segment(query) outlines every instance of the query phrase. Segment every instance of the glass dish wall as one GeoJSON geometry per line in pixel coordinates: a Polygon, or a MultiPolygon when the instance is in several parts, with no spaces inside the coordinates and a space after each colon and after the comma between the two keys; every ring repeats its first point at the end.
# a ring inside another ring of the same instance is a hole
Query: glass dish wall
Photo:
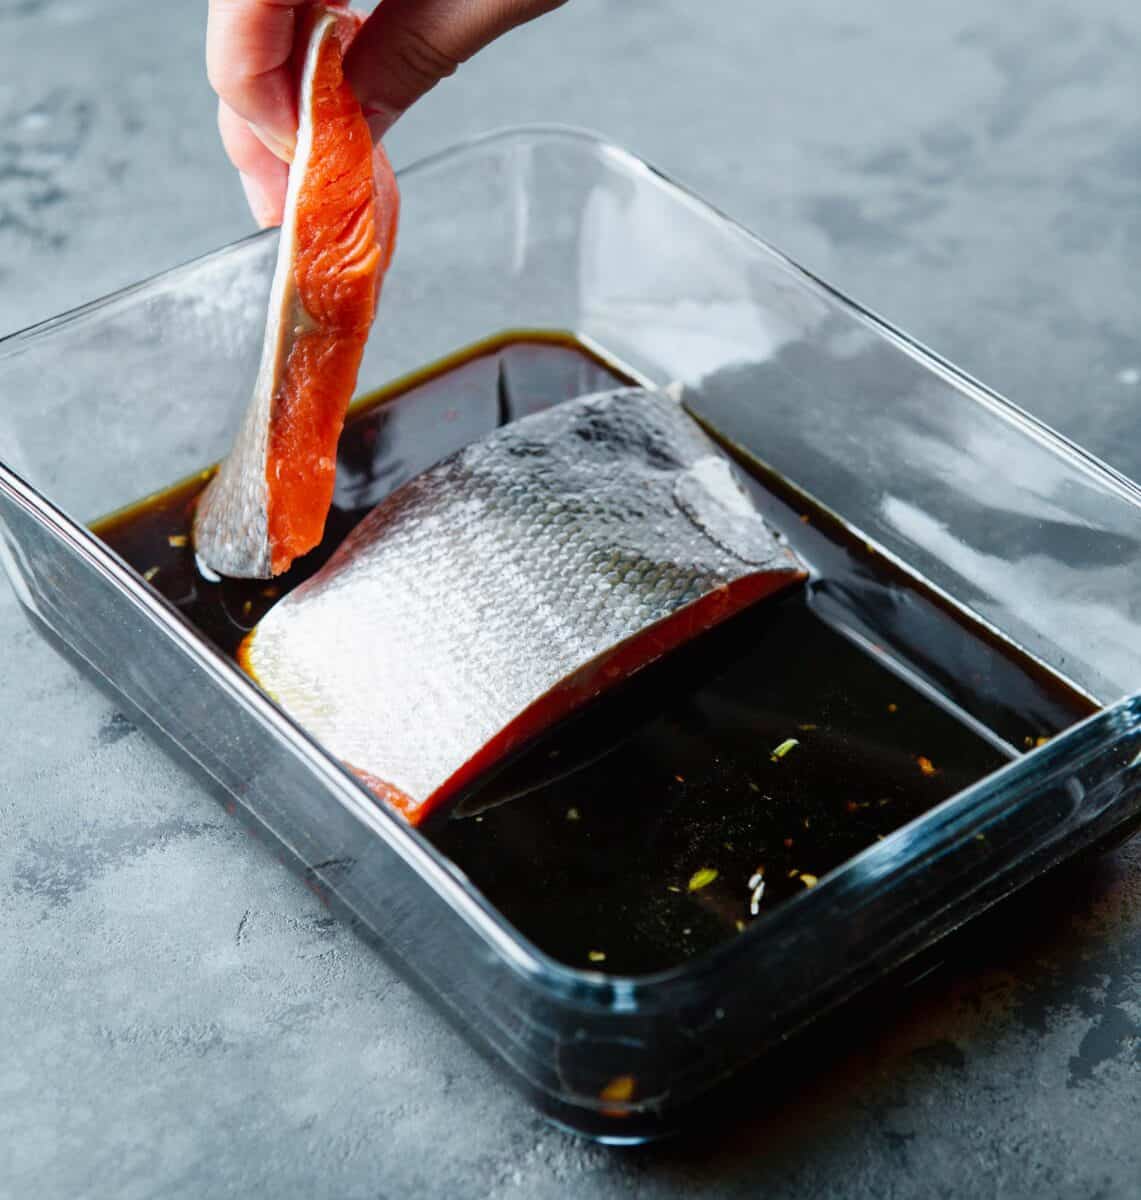
{"type": "Polygon", "coordinates": [[[21,604],[37,626],[210,777],[551,1116],[598,1138],[632,1142],[666,1131],[720,1079],[1058,861],[1130,831],[1141,808],[1141,701],[1121,699],[1141,688],[1141,494],[1135,486],[833,291],[631,155],[586,134],[528,128],[487,137],[402,171],[403,217],[399,246],[360,378],[367,391],[492,333],[517,327],[578,332],[655,383],[681,381],[691,410],[975,614],[1108,706],[1104,711],[888,837],[718,950],[661,975],[626,978],[559,965],[528,944],[431,845],[386,811],[132,571],[86,531],[84,523],[215,461],[226,452],[255,369],[275,244],[265,233],[0,343],[0,555],[21,604]]]}

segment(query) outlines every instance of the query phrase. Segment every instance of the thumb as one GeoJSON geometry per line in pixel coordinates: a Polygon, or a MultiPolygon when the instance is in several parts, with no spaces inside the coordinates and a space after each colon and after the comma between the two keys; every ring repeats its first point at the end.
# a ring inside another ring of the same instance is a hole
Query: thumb
{"type": "Polygon", "coordinates": [[[378,141],[397,118],[415,101],[484,46],[516,26],[560,6],[563,0],[381,0],[355,37],[345,57],[345,74],[364,110],[374,139],[378,141]]]}

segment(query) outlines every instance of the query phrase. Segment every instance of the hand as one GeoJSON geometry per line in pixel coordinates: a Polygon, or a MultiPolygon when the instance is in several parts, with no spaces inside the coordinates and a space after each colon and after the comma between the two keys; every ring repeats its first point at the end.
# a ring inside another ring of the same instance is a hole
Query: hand
{"type": "MultiPolygon", "coordinates": [[[[219,97],[218,122],[225,150],[238,170],[254,216],[263,227],[280,223],[298,119],[295,86],[290,67],[297,13],[308,0],[210,0],[206,51],[208,76],[219,97]]],[[[364,109],[374,140],[378,140],[415,100],[484,46],[516,26],[559,6],[565,0],[381,0],[356,36],[345,58],[345,73],[364,109]]]]}

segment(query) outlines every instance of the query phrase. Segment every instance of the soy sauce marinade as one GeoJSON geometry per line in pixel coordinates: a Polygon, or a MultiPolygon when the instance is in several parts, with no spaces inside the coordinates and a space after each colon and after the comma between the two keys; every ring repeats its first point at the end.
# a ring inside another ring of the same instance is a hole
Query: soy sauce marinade
{"type": "MultiPolygon", "coordinates": [[[[746,461],[757,505],[814,568],[809,585],[749,611],[652,667],[548,734],[467,794],[453,812],[430,821],[424,832],[529,939],[562,962],[635,974],[671,966],[720,942],[889,832],[1091,711],[1093,705],[1044,669],[944,604],[919,580],[885,562],[826,514],[810,509],[786,484],[746,461]],[[850,620],[837,596],[851,601],[850,620]]],[[[95,531],[229,655],[272,603],[320,567],[352,527],[390,491],[447,454],[509,420],[573,396],[631,381],[620,369],[566,335],[513,334],[480,344],[357,406],[340,441],[336,495],[322,545],[277,580],[205,582],[196,569],[189,537],[193,504],[208,475],[197,477],[99,523],[95,531]]]]}

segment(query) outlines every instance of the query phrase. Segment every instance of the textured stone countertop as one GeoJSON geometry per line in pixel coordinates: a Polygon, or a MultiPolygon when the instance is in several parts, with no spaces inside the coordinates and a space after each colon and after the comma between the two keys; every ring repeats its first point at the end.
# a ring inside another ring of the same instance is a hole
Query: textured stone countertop
{"type": "MultiPolygon", "coordinates": [[[[0,1197],[476,1197],[635,1196],[898,1197],[1120,1197],[1141,1195],[1141,849],[1131,848],[1007,906],[889,1019],[853,1014],[849,1037],[816,1057],[728,1126],[630,1154],[588,1146],[545,1126],[439,1018],[213,802],[29,631],[5,595],[0,615],[0,1197]]],[[[1141,14],[1135,0],[941,4],[644,0],[578,0],[500,43],[422,103],[389,139],[397,165],[488,127],[544,119],[594,127],[652,160],[823,276],[1132,475],[1141,478],[1141,14]]],[[[204,5],[143,0],[0,0],[0,331],[10,331],[248,233],[251,222],[218,146],[201,60],[204,5]]]]}

